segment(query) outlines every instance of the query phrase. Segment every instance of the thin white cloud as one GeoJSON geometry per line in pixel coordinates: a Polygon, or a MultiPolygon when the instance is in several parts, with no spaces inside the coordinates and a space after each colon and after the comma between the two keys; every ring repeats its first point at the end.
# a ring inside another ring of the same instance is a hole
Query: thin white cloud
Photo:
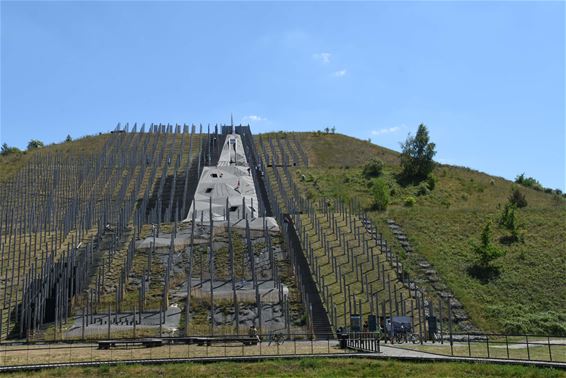
{"type": "Polygon", "coordinates": [[[317,53],[313,54],[313,58],[323,63],[323,64],[327,64],[330,63],[331,58],[332,54],[327,52],[320,52],[322,53],[317,53]]]}
{"type": "Polygon", "coordinates": [[[242,121],[243,123],[248,122],[259,122],[266,121],[267,119],[267,118],[256,115],[247,115],[242,118],[242,121]]]}
{"type": "Polygon", "coordinates": [[[374,135],[380,135],[392,133],[399,131],[402,128],[399,126],[394,126],[396,127],[385,128],[371,131],[371,134],[374,135]]]}
{"type": "Polygon", "coordinates": [[[333,74],[333,76],[338,77],[343,77],[347,74],[347,70],[345,69],[341,69],[343,70],[335,71],[333,74]]]}

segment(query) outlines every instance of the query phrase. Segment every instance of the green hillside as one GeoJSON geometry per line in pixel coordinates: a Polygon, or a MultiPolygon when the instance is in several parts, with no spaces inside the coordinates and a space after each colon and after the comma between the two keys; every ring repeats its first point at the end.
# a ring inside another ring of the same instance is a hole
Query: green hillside
{"type": "Polygon", "coordinates": [[[299,139],[309,156],[309,167],[293,168],[296,182],[311,199],[336,197],[346,201],[355,198],[365,206],[373,219],[381,225],[381,230],[397,250],[402,251],[386,224],[386,219],[393,219],[403,228],[416,251],[405,259],[407,269],[417,270],[416,263],[420,256],[425,256],[465,308],[474,324],[487,331],[499,331],[566,334],[566,201],[558,195],[523,187],[519,190],[525,194],[529,206],[518,210],[517,214],[525,242],[507,243],[505,238],[510,232],[494,225],[494,240],[496,245],[508,253],[493,263],[499,273],[483,279],[474,274],[473,267],[477,259],[472,249],[472,242],[477,242],[486,221],[491,220],[496,225],[500,214],[515,184],[507,180],[462,167],[437,165],[434,171],[437,181],[433,190],[429,191],[415,185],[401,186],[396,178],[400,170],[398,153],[366,142],[342,135],[311,133],[272,133],[272,137],[299,139]],[[374,156],[385,162],[383,176],[390,189],[390,201],[386,211],[372,211],[371,181],[362,176],[363,165],[374,156]],[[413,197],[416,202],[411,206],[407,206],[407,197],[413,197]]]}
{"type": "Polygon", "coordinates": [[[101,151],[111,134],[103,134],[96,136],[86,136],[76,140],[64,143],[54,144],[48,145],[44,147],[5,155],[0,155],[0,183],[10,178],[32,158],[35,154],[47,151],[53,153],[63,153],[72,156],[83,156],[86,154],[95,154],[101,151]]]}
{"type": "MultiPolygon", "coordinates": [[[[370,215],[380,226],[380,230],[405,259],[404,268],[416,271],[420,255],[424,256],[463,305],[475,325],[486,331],[498,331],[566,334],[566,202],[562,196],[520,186],[520,191],[526,195],[528,206],[517,211],[525,243],[504,243],[509,231],[497,226],[497,220],[515,184],[510,181],[466,168],[438,164],[434,171],[437,180],[433,191],[428,191],[417,185],[401,186],[396,178],[400,170],[398,153],[371,143],[342,135],[314,133],[272,133],[262,135],[281,139],[290,138],[299,140],[308,156],[310,166],[289,168],[307,198],[338,198],[348,201],[354,198],[367,208],[370,215]],[[476,259],[471,244],[478,241],[482,229],[488,219],[494,223],[494,242],[508,254],[493,263],[499,272],[488,279],[478,278],[472,271],[476,259]],[[389,205],[385,211],[372,211],[371,181],[362,176],[363,165],[371,158],[380,158],[384,163],[383,178],[389,186],[390,196],[389,205]],[[402,226],[416,252],[406,257],[385,223],[389,218],[402,226]],[[407,197],[415,198],[414,206],[407,206],[407,197]]],[[[48,146],[43,150],[62,151],[77,156],[96,153],[101,150],[110,134],[84,138],[71,142],[48,146]]],[[[0,157],[0,182],[12,177],[37,151],[0,157]]]]}

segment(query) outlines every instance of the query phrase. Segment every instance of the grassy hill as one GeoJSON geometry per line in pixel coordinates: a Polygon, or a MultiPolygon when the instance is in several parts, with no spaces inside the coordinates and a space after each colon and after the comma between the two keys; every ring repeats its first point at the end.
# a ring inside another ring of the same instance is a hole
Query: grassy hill
{"type": "Polygon", "coordinates": [[[48,145],[44,147],[16,153],[9,154],[5,156],[0,155],[0,183],[9,179],[32,158],[35,154],[47,151],[53,153],[63,153],[72,156],[80,157],[86,154],[95,154],[101,151],[111,134],[103,134],[96,136],[86,136],[70,142],[48,145]]]}
{"type": "MultiPolygon", "coordinates": [[[[335,197],[347,200],[355,198],[365,206],[395,249],[401,250],[386,226],[386,219],[393,219],[402,226],[416,250],[415,254],[405,257],[405,265],[410,271],[420,255],[426,257],[464,306],[475,324],[487,331],[500,331],[566,334],[566,201],[559,196],[521,187],[529,206],[517,211],[524,235],[524,243],[505,244],[506,230],[494,226],[495,243],[508,254],[494,263],[500,273],[487,280],[475,277],[470,271],[476,260],[470,243],[477,240],[487,219],[495,224],[514,184],[507,180],[462,167],[439,165],[434,170],[437,181],[435,188],[428,193],[418,186],[402,186],[395,179],[400,170],[398,152],[347,136],[312,133],[271,133],[266,135],[299,139],[309,159],[309,167],[292,168],[295,180],[308,198],[335,197]],[[361,174],[363,165],[374,156],[385,162],[383,178],[389,185],[391,194],[390,203],[386,211],[372,211],[371,181],[366,180],[361,174]],[[412,207],[406,206],[407,197],[414,197],[416,201],[412,207]]],[[[44,149],[62,151],[77,156],[98,153],[110,135],[83,138],[69,143],[48,146],[44,149]]],[[[0,183],[12,177],[37,151],[0,157],[0,183]]]]}
{"type": "Polygon", "coordinates": [[[487,331],[498,331],[566,334],[566,234],[566,200],[557,195],[520,187],[528,202],[528,206],[518,211],[518,218],[524,233],[524,243],[505,243],[506,230],[494,226],[494,238],[497,245],[508,253],[494,263],[500,272],[489,279],[476,278],[472,270],[476,260],[471,243],[476,242],[486,221],[491,220],[495,224],[514,186],[510,181],[466,168],[439,164],[434,171],[437,181],[434,190],[428,192],[415,185],[401,186],[396,178],[400,171],[398,153],[366,142],[342,135],[322,135],[314,133],[293,133],[293,137],[300,139],[309,156],[309,168],[295,168],[296,180],[309,198],[337,197],[347,201],[356,197],[370,212],[370,216],[382,225],[382,231],[387,235],[386,219],[393,219],[403,227],[416,251],[416,256],[406,257],[408,268],[419,254],[426,257],[464,306],[475,324],[487,331]],[[383,177],[389,185],[391,195],[389,207],[384,211],[372,211],[371,182],[362,176],[362,166],[373,156],[385,162],[383,177]],[[409,208],[405,203],[409,195],[417,201],[409,208]]]}

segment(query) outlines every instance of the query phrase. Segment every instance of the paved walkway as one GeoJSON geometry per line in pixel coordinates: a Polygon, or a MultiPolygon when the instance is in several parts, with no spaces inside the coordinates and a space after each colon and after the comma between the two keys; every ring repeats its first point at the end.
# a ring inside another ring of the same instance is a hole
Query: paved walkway
{"type": "Polygon", "coordinates": [[[540,361],[530,360],[505,359],[491,358],[465,357],[450,356],[412,350],[392,346],[380,345],[381,353],[371,353],[372,357],[377,358],[390,358],[407,360],[434,361],[453,361],[490,363],[507,364],[515,364],[545,367],[552,367],[566,370],[566,362],[560,362],[540,361]]]}

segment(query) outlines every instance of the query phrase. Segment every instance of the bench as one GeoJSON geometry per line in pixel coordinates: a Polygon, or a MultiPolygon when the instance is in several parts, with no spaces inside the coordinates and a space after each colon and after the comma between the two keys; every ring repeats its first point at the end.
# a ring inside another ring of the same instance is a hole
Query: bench
{"type": "Polygon", "coordinates": [[[259,340],[255,337],[247,336],[228,336],[208,337],[190,336],[192,337],[187,337],[177,338],[170,341],[176,343],[195,344],[199,346],[207,345],[208,347],[214,343],[219,343],[240,342],[245,345],[257,345],[259,340]]]}
{"type": "Polygon", "coordinates": [[[163,345],[163,339],[148,339],[130,340],[124,339],[126,340],[106,340],[98,341],[98,349],[105,349],[105,350],[116,347],[127,347],[142,346],[148,348],[154,347],[158,347],[163,345]]]}

